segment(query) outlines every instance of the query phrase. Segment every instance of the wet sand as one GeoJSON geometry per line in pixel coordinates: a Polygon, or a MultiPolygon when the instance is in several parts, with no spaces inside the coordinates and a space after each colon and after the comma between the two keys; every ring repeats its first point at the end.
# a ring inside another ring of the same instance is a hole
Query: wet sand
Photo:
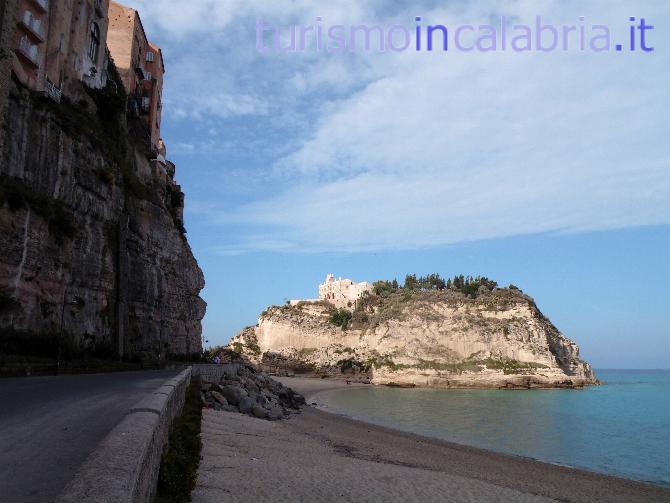
{"type": "MultiPolygon", "coordinates": [[[[378,501],[523,502],[559,501],[590,502],[670,502],[670,489],[473,448],[365,423],[307,406],[302,413],[288,420],[270,422],[238,414],[205,410],[203,417],[203,455],[193,502],[252,501],[258,502],[283,501],[345,501],[368,502],[378,501]]],[[[304,395],[309,403],[318,400],[318,393],[334,389],[362,385],[333,380],[282,378],[282,382],[304,395]]]]}

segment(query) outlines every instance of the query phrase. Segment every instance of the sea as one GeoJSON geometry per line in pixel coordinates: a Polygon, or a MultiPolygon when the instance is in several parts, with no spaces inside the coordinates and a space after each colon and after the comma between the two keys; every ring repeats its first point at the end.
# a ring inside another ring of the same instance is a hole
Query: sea
{"type": "Polygon", "coordinates": [[[329,391],[319,394],[318,401],[326,410],[380,425],[481,448],[643,481],[670,486],[670,370],[603,370],[596,370],[597,377],[605,384],[578,390],[467,390],[407,389],[384,387],[368,387],[329,391]]]}

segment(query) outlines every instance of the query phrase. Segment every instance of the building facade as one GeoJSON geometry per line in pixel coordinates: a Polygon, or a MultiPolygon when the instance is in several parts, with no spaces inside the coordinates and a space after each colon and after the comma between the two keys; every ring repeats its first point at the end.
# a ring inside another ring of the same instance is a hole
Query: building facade
{"type": "Polygon", "coordinates": [[[48,34],[49,8],[48,0],[19,0],[18,7],[15,18],[16,22],[12,44],[15,56],[13,66],[13,72],[24,85],[33,90],[42,90],[44,83],[44,70],[46,58],[46,42],[48,34]]]}
{"type": "Polygon", "coordinates": [[[160,142],[160,127],[162,115],[162,92],[165,69],[161,48],[149,42],[140,17],[136,10],[113,1],[109,5],[109,26],[107,42],[111,56],[121,76],[128,99],[129,114],[140,119],[150,140],[152,150],[158,153],[160,142]]]}
{"type": "MultiPolygon", "coordinates": [[[[162,101],[163,77],[165,73],[165,69],[163,57],[161,49],[156,44],[149,43],[149,49],[145,56],[147,77],[143,83],[143,94],[149,98],[149,108],[147,116],[151,138],[152,146],[157,147],[159,152],[163,149],[160,130],[162,117],[162,101]]],[[[165,156],[164,151],[161,155],[165,156]]]]}
{"type": "Polygon", "coordinates": [[[103,88],[107,82],[107,69],[108,57],[106,49],[106,42],[108,27],[108,0],[52,0],[54,4],[51,10],[49,35],[47,40],[46,77],[45,83],[47,93],[51,86],[68,91],[70,86],[80,81],[92,88],[103,88]]]}
{"type": "Polygon", "coordinates": [[[25,86],[34,91],[43,91],[58,101],[63,89],[74,92],[73,84],[83,82],[90,87],[102,88],[107,82],[106,70],[107,66],[106,41],[108,22],[107,12],[109,0],[19,0],[15,14],[16,25],[14,30],[13,41],[14,54],[12,70],[17,79],[25,86]]]}
{"type": "Polygon", "coordinates": [[[18,5],[18,0],[5,0],[4,5],[0,2],[0,162],[4,162],[4,145],[6,134],[6,118],[7,108],[12,76],[12,68],[14,57],[13,45],[15,37],[15,26],[16,12],[18,5]]]}
{"type": "Polygon", "coordinates": [[[324,283],[319,286],[319,299],[328,301],[339,308],[354,308],[359,299],[366,293],[373,291],[373,285],[367,282],[355,283],[349,279],[344,279],[340,278],[336,280],[332,274],[328,274],[324,283]]]}

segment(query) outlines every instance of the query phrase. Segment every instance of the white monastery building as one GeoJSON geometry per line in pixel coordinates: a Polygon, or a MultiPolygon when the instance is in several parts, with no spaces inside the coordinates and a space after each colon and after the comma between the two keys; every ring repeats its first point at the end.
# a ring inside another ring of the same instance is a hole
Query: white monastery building
{"type": "Polygon", "coordinates": [[[356,303],[365,293],[373,290],[373,285],[367,282],[355,283],[349,279],[344,279],[340,278],[336,280],[331,273],[326,278],[325,282],[319,286],[319,300],[326,300],[339,308],[354,308],[356,303]]]}
{"type": "MultiPolygon", "coordinates": [[[[346,308],[351,309],[355,308],[356,303],[365,293],[373,291],[373,285],[367,282],[355,283],[350,279],[335,279],[334,275],[328,274],[324,283],[319,285],[319,300],[324,300],[329,302],[338,308],[346,308]]],[[[293,300],[289,302],[294,305],[300,302],[300,300],[293,300]]]]}

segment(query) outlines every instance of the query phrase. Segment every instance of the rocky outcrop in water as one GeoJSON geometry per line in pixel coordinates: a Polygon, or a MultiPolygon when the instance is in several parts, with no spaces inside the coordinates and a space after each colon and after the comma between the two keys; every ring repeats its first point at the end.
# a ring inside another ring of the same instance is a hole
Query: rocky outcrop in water
{"type": "Polygon", "coordinates": [[[590,365],[580,359],[578,346],[564,336],[539,310],[532,299],[515,288],[496,288],[479,290],[471,296],[454,290],[422,291],[398,289],[367,297],[355,311],[343,317],[327,302],[304,302],[294,306],[277,306],[267,309],[260,317],[257,326],[248,328],[234,338],[230,346],[267,370],[279,373],[309,373],[325,376],[345,376],[350,379],[369,380],[373,383],[403,386],[512,388],[555,387],[576,387],[597,383],[590,365]]]}
{"type": "Polygon", "coordinates": [[[0,165],[0,303],[1,352],[68,356],[81,353],[151,359],[162,359],[169,355],[201,352],[201,321],[205,312],[205,303],[199,296],[205,280],[185,237],[182,214],[184,195],[174,179],[174,166],[150,162],[151,152],[128,135],[125,116],[125,97],[110,96],[108,90],[83,92],[80,102],[55,103],[14,85],[10,96],[5,143],[0,165]]]}

